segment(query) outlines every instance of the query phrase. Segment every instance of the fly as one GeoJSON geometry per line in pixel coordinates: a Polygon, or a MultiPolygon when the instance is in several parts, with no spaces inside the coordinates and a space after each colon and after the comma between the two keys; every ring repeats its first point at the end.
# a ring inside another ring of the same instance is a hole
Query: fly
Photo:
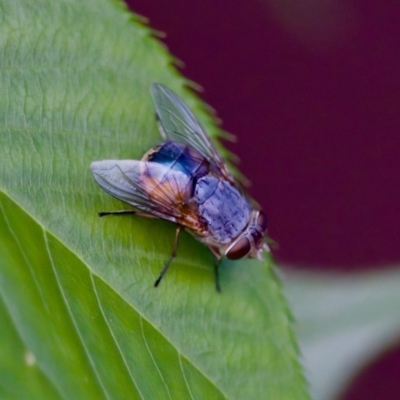
{"type": "Polygon", "coordinates": [[[96,161],[91,164],[91,170],[94,178],[101,188],[114,197],[134,207],[136,209],[107,212],[100,212],[99,216],[115,214],[134,214],[142,217],[163,219],[176,223],[177,227],[171,256],[153,285],[158,286],[177,253],[179,233],[184,229],[209,248],[218,260],[215,270],[216,274],[216,289],[220,291],[218,272],[219,261],[223,257],[234,260],[246,257],[262,259],[262,250],[269,251],[267,244],[263,241],[267,228],[267,218],[263,211],[252,207],[245,195],[239,190],[221,155],[210,139],[193,113],[176,94],[161,84],[155,83],[151,85],[151,94],[155,105],[157,122],[163,142],[147,151],[141,160],[108,160],[96,161]]]}

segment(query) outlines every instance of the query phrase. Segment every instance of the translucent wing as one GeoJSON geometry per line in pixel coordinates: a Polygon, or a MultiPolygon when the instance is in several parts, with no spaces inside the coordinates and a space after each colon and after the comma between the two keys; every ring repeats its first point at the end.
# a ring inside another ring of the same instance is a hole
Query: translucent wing
{"type": "Polygon", "coordinates": [[[186,211],[179,205],[185,202],[182,197],[185,195],[185,188],[187,183],[183,178],[186,176],[168,173],[168,179],[161,183],[167,171],[161,164],[134,160],[104,160],[91,163],[91,170],[94,178],[99,185],[108,193],[114,197],[143,211],[164,219],[176,222],[185,218],[186,211]]]}
{"type": "Polygon", "coordinates": [[[199,151],[209,162],[217,167],[225,178],[233,182],[234,180],[227,168],[221,155],[210,139],[207,135],[199,122],[192,112],[177,95],[163,85],[154,82],[151,87],[151,92],[155,106],[161,134],[165,140],[170,140],[180,142],[188,145],[199,151]]]}

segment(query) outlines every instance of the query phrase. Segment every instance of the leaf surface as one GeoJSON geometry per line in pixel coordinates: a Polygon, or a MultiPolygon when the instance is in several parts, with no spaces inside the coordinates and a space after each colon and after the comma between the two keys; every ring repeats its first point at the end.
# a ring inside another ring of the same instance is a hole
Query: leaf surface
{"type": "Polygon", "coordinates": [[[170,254],[174,231],[174,225],[164,221],[140,219],[131,216],[97,219],[97,211],[116,210],[127,207],[103,192],[92,179],[89,168],[92,160],[138,158],[159,141],[149,89],[151,82],[162,82],[183,97],[209,131],[218,132],[198,99],[182,87],[187,83],[172,67],[173,59],[153,37],[149,28],[117,2],[108,0],[68,1],[32,0],[1,0],[1,12],[0,104],[0,312],[2,320],[0,350],[0,393],[3,398],[69,398],[124,399],[224,399],[308,399],[307,390],[297,358],[297,346],[291,330],[289,314],[269,258],[265,264],[250,260],[223,264],[220,273],[223,293],[219,296],[214,287],[214,260],[207,249],[187,234],[182,235],[176,260],[158,289],[151,286],[170,254]]]}

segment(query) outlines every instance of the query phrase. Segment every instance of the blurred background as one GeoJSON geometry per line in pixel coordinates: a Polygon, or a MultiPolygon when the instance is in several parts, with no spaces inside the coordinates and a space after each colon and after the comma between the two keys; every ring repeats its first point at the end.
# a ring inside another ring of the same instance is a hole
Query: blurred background
{"type": "MultiPolygon", "coordinates": [[[[202,0],[127,0],[130,9],[148,18],[152,27],[167,34],[164,41],[174,55],[185,63],[182,74],[204,87],[202,98],[216,109],[223,122],[223,128],[237,136],[237,144],[224,144],[241,158],[240,169],[252,183],[250,193],[262,206],[269,216],[269,235],[280,244],[274,256],[278,263],[296,268],[349,272],[388,268],[400,264],[400,193],[399,176],[400,144],[400,3],[396,0],[379,2],[324,0],[305,0],[301,2],[286,0],[202,0]]],[[[381,356],[360,372],[343,395],[343,400],[400,399],[400,347],[381,356]]]]}

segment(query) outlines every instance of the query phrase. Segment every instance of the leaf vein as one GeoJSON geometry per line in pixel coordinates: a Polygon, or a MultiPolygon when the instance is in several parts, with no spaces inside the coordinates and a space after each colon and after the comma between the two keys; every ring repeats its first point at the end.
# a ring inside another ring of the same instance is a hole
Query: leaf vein
{"type": "Polygon", "coordinates": [[[192,393],[188,382],[186,376],[182,362],[182,360],[180,352],[178,352],[178,356],[180,368],[183,376],[184,380],[185,383],[189,393],[192,400],[194,400],[193,394],[192,393]]]}
{"type": "MultiPolygon", "coordinates": [[[[35,275],[32,270],[32,266],[27,257],[23,247],[19,241],[18,238],[13,230],[5,212],[2,202],[0,197],[0,208],[4,217],[5,222],[8,229],[10,233],[17,245],[24,260],[28,266],[29,272],[36,287],[39,293],[41,300],[46,311],[49,315],[49,310],[42,291],[40,286],[37,280],[35,275]]],[[[42,367],[38,362],[38,366],[44,375],[53,387],[60,395],[62,398],[61,392],[57,385],[42,367]]],[[[8,305],[3,293],[2,294],[0,290],[0,296],[12,320],[12,315],[10,307],[8,305]]],[[[29,348],[18,331],[17,328],[17,324],[13,321],[15,327],[20,337],[23,341],[27,348],[29,348]]]]}
{"type": "Polygon", "coordinates": [[[65,304],[67,310],[79,339],[82,345],[84,351],[89,362],[91,368],[96,379],[107,399],[111,399],[100,377],[95,364],[85,344],[82,333],[80,331],[76,320],[75,319],[69,303],[67,299],[66,295],[60,281],[53,259],[50,248],[46,231],[43,229],[44,238],[46,250],[52,267],[56,282],[59,288],[61,296],[65,304]]]}
{"type": "Polygon", "coordinates": [[[142,336],[147,350],[159,375],[166,388],[166,390],[170,399],[172,400],[171,394],[168,387],[167,383],[165,381],[160,369],[159,368],[157,363],[149,346],[146,338],[144,333],[143,326],[143,319],[141,315],[139,315],[140,320],[140,324],[142,336]]]}
{"type": "MultiPolygon", "coordinates": [[[[25,342],[25,341],[18,330],[17,325],[14,320],[13,317],[13,313],[12,315],[11,309],[7,303],[3,293],[0,290],[0,299],[4,305],[5,310],[7,311],[10,319],[13,323],[15,330],[18,335],[18,336],[23,343],[26,347],[28,350],[29,348],[25,342]]],[[[65,398],[59,387],[57,385],[47,373],[45,369],[43,369],[41,363],[39,362],[35,364],[37,365],[37,367],[42,373],[49,385],[51,385],[55,392],[57,392],[60,396],[60,398],[65,398]]]]}
{"type": "Polygon", "coordinates": [[[90,271],[90,276],[92,284],[93,290],[95,296],[102,316],[109,330],[111,336],[119,353],[121,357],[125,367],[130,377],[134,387],[135,387],[141,398],[144,400],[144,398],[141,392],[137,383],[134,378],[128,365],[128,363],[121,348],[120,348],[119,344],[111,327],[107,319],[99,297],[93,275],[90,271]]]}
{"type": "Polygon", "coordinates": [[[15,241],[25,262],[28,267],[29,272],[34,283],[40,296],[41,300],[46,311],[49,315],[49,310],[42,291],[39,283],[36,278],[36,275],[34,274],[32,265],[27,257],[23,247],[19,241],[18,237],[17,236],[12,228],[10,223],[8,219],[2,204],[1,199],[0,200],[0,207],[2,211],[7,227],[11,235],[15,241]]]}

